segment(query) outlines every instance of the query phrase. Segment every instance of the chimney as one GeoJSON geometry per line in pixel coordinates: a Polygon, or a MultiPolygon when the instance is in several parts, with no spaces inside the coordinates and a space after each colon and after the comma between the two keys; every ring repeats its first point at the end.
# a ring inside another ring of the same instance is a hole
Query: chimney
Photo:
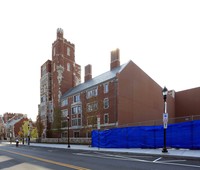
{"type": "Polygon", "coordinates": [[[92,65],[88,64],[89,65],[85,66],[85,78],[84,76],[85,82],[91,79],[92,79],[92,65]]]}
{"type": "Polygon", "coordinates": [[[118,48],[116,50],[112,51],[111,52],[111,57],[110,70],[112,70],[112,69],[117,67],[120,66],[120,52],[118,48]]]}

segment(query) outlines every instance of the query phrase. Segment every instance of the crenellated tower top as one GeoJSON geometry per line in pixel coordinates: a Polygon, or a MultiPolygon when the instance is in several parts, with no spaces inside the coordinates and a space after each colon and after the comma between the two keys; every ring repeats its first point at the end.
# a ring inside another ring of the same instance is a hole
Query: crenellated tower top
{"type": "Polygon", "coordinates": [[[63,36],[63,29],[62,28],[58,28],[57,31],[57,39],[61,38],[62,40],[63,36]]]}

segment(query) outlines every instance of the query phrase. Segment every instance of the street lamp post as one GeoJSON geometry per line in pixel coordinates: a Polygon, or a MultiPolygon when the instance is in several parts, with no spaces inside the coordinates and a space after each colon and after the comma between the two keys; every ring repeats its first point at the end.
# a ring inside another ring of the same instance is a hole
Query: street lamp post
{"type": "Polygon", "coordinates": [[[11,125],[9,130],[10,136],[9,134],[10,138],[10,144],[12,144],[12,139],[11,141],[12,135],[11,125]]]}
{"type": "Polygon", "coordinates": [[[166,135],[167,123],[168,119],[167,108],[167,104],[166,100],[167,98],[168,90],[165,86],[162,91],[164,102],[164,108],[163,121],[164,135],[164,144],[162,152],[165,153],[169,152],[168,151],[166,147],[166,135]]]}
{"type": "Polygon", "coordinates": [[[68,148],[70,148],[70,141],[69,128],[69,119],[70,119],[69,115],[67,115],[68,127],[68,148]]]}

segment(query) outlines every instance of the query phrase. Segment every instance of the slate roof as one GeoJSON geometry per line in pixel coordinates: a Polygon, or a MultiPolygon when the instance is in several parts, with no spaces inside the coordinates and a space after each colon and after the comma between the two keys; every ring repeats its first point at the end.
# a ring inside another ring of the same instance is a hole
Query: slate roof
{"type": "Polygon", "coordinates": [[[62,95],[61,100],[69,96],[73,95],[82,91],[90,88],[97,85],[98,84],[105,82],[114,78],[115,78],[117,73],[122,72],[120,71],[124,69],[123,68],[128,64],[126,63],[113,69],[98,76],[93,78],[92,79],[85,82],[76,86],[77,87],[72,88],[62,95]]]}
{"type": "MultiPolygon", "coordinates": [[[[9,120],[6,124],[6,128],[10,128],[8,127],[13,126],[18,122],[24,118],[23,116],[17,119],[9,120]]],[[[14,117],[13,116],[13,118],[14,118],[14,117]]]]}

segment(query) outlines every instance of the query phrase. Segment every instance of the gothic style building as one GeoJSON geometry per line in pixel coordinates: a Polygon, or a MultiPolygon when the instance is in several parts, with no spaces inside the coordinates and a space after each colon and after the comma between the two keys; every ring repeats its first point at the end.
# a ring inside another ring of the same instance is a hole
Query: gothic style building
{"type": "MultiPolygon", "coordinates": [[[[84,82],[81,84],[81,68],[75,61],[75,46],[64,38],[62,29],[57,29],[57,39],[52,45],[52,59],[45,62],[41,67],[40,93],[41,101],[39,107],[39,114],[45,127],[44,134],[44,138],[48,127],[48,123],[52,123],[54,120],[54,113],[56,109],[59,109],[62,113],[61,125],[62,137],[66,137],[69,124],[70,137],[90,137],[92,129],[105,129],[122,126],[136,125],[136,123],[154,120],[162,120],[163,104],[162,88],[140,68],[132,61],[128,61],[127,63],[120,65],[120,53],[119,48],[111,52],[110,70],[96,77],[92,78],[92,67],[89,63],[85,68],[85,73],[84,82]]],[[[190,112],[197,115],[200,110],[198,103],[200,102],[200,88],[194,90],[190,90],[185,92],[177,92],[177,99],[175,91],[170,91],[170,92],[167,98],[169,118],[174,118],[178,115],[185,116],[190,112]],[[184,101],[184,96],[188,96],[191,100],[187,101],[187,105],[192,107],[186,109],[187,113],[183,114],[182,105],[183,104],[187,107],[184,101]],[[195,96],[195,108],[192,100],[192,96],[195,96]]]]}
{"type": "Polygon", "coordinates": [[[46,131],[48,124],[49,121],[50,125],[53,121],[53,113],[55,109],[60,107],[60,101],[61,97],[65,92],[79,84],[81,81],[81,69],[79,65],[75,62],[75,46],[64,38],[63,35],[63,30],[59,28],[58,30],[57,28],[57,38],[52,45],[52,60],[49,60],[44,63],[41,67],[40,91],[40,99],[41,99],[39,107],[39,114],[44,125],[45,129],[44,134],[46,134],[46,131]]]}

